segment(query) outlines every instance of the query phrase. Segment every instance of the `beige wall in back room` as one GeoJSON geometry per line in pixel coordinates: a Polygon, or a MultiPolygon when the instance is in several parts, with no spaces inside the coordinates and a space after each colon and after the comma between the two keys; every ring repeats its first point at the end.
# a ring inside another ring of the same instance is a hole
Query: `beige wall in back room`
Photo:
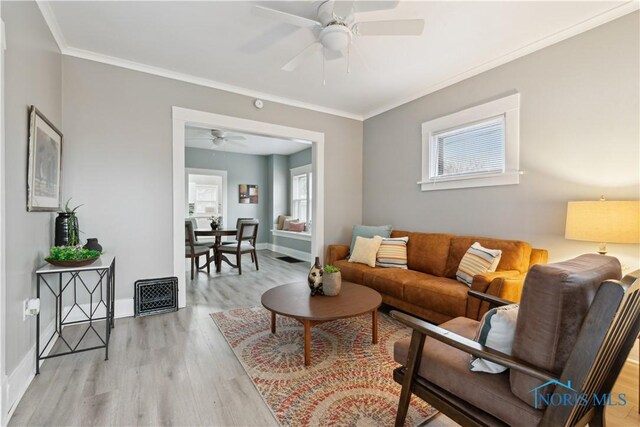
{"type": "Polygon", "coordinates": [[[172,275],[172,105],[181,107],[322,132],[325,136],[325,243],[348,241],[352,225],[362,220],[362,122],[267,101],[260,111],[253,106],[253,99],[239,95],[72,57],[64,57],[63,68],[65,151],[65,194],[84,204],[79,215],[82,229],[89,235],[99,238],[106,250],[113,252],[118,257],[116,298],[132,298],[135,279],[172,275]]]}
{"type": "MultiPolygon", "coordinates": [[[[364,126],[364,162],[363,219],[368,224],[392,224],[399,229],[491,236],[524,240],[549,250],[551,260],[560,260],[596,250],[598,244],[564,240],[564,230],[567,201],[597,199],[603,194],[609,199],[640,199],[640,181],[640,78],[639,13],[635,12],[596,28],[366,120],[364,126]],[[416,182],[421,179],[421,124],[428,120],[473,106],[515,92],[521,93],[520,126],[520,167],[525,172],[519,185],[422,192],[416,182]]],[[[610,254],[619,257],[628,268],[637,268],[640,261],[639,245],[611,245],[610,254]]]]}

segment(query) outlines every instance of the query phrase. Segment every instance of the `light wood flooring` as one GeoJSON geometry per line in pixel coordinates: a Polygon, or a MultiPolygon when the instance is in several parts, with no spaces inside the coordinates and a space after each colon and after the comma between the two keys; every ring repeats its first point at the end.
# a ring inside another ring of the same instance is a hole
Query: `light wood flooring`
{"type": "MultiPolygon", "coordinates": [[[[259,251],[260,271],[256,272],[248,256],[244,258],[242,277],[225,265],[221,274],[200,272],[194,281],[187,280],[188,307],[177,312],[141,318],[117,319],[110,342],[110,361],[104,361],[104,351],[92,351],[45,361],[41,370],[28,389],[10,421],[10,425],[196,425],[271,426],[277,423],[211,318],[210,313],[234,308],[260,305],[260,296],[267,289],[282,284],[305,279],[309,267],[307,263],[289,264],[274,258],[279,255],[269,251],[259,251]]],[[[609,410],[606,418],[610,426],[625,426],[640,425],[638,414],[638,366],[627,364],[616,386],[616,392],[625,392],[629,401],[627,406],[609,410]]],[[[430,427],[456,425],[441,413],[427,423],[430,427]]]]}

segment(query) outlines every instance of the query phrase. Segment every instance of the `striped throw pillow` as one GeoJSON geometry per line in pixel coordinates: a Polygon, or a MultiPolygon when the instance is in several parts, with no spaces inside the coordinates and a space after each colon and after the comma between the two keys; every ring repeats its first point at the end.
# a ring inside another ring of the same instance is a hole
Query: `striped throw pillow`
{"type": "Polygon", "coordinates": [[[474,275],[495,271],[499,263],[501,257],[502,251],[489,249],[483,247],[476,241],[467,251],[460,262],[456,276],[457,280],[471,287],[474,275]]]}
{"type": "Polygon", "coordinates": [[[407,269],[407,249],[408,237],[402,237],[398,238],[384,238],[378,250],[376,260],[376,266],[379,267],[394,268],[407,269]]]}
{"type": "MultiPolygon", "coordinates": [[[[519,307],[518,303],[490,309],[483,317],[478,327],[474,340],[475,341],[485,346],[499,351],[503,353],[511,355],[519,307]]],[[[471,357],[470,370],[478,372],[496,373],[506,372],[507,368],[496,363],[481,358],[471,357]]]]}

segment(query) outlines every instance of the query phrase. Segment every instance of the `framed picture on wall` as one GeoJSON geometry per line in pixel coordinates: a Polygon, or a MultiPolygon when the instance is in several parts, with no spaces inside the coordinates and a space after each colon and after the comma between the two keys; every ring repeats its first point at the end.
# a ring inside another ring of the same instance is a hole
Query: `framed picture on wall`
{"type": "Polygon", "coordinates": [[[27,185],[27,211],[57,211],[61,209],[61,162],[63,135],[35,106],[31,106],[29,112],[28,168],[27,185]]]}
{"type": "Polygon", "coordinates": [[[258,204],[258,185],[243,184],[239,184],[239,203],[244,204],[258,204]]]}

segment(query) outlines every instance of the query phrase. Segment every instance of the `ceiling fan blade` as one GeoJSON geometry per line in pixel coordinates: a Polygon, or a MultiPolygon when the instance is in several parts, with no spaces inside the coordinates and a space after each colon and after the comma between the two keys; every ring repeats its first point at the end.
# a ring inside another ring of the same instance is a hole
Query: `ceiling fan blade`
{"type": "Polygon", "coordinates": [[[354,0],[334,0],[334,6],[333,11],[335,15],[342,18],[346,18],[350,15],[354,8],[354,0]]]}
{"type": "Polygon", "coordinates": [[[314,42],[316,43],[311,44],[282,67],[282,70],[287,71],[292,71],[296,69],[300,64],[309,58],[315,53],[319,51],[323,48],[322,44],[318,42],[314,42]]]}
{"type": "Polygon", "coordinates": [[[381,10],[388,10],[396,8],[399,4],[399,0],[391,0],[369,1],[363,0],[361,1],[356,1],[354,4],[354,8],[355,12],[367,12],[381,10]]]}
{"type": "Polygon", "coordinates": [[[268,8],[261,6],[255,5],[252,10],[254,14],[268,18],[273,19],[293,25],[300,27],[309,28],[313,28],[317,26],[322,26],[319,22],[307,18],[268,8]]]}
{"type": "Polygon", "coordinates": [[[228,141],[242,141],[247,139],[243,136],[238,135],[236,136],[225,136],[224,139],[228,141]]]}
{"type": "Polygon", "coordinates": [[[367,36],[418,36],[422,34],[424,30],[424,19],[411,19],[409,20],[377,21],[365,22],[358,22],[356,25],[358,35],[367,36]]]}

